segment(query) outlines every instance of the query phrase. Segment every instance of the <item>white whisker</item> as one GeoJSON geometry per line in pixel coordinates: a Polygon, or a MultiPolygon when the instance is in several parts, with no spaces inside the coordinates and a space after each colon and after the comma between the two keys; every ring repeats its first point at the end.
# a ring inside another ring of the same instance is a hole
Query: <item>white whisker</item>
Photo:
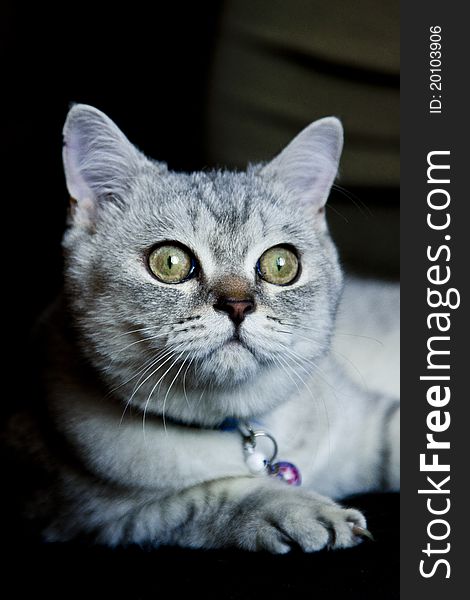
{"type": "Polygon", "coordinates": [[[127,409],[131,403],[133,399],[141,387],[157,372],[174,356],[174,352],[180,348],[184,344],[180,344],[177,346],[169,350],[162,356],[155,360],[155,362],[147,368],[144,374],[153,367],[158,364],[157,368],[156,368],[139,384],[135,387],[130,397],[127,401],[123,414],[121,418],[121,423],[127,409]],[[168,356],[170,355],[164,362],[160,362],[168,356]]]}
{"type": "Polygon", "coordinates": [[[135,333],[146,331],[153,331],[162,327],[161,325],[154,325],[152,326],[139,328],[119,333],[111,337],[110,340],[112,341],[118,338],[135,333]]]}
{"type": "MultiPolygon", "coordinates": [[[[145,440],[145,433],[146,413],[152,396],[155,390],[160,383],[164,378],[171,370],[178,361],[180,357],[184,354],[185,350],[183,350],[173,362],[170,366],[154,385],[150,392],[144,407],[142,424],[143,426],[143,434],[145,440]]],[[[174,357],[176,353],[175,351],[159,368],[174,357]]],[[[165,417],[163,413],[163,422],[165,433],[166,429],[165,417]]]]}
{"type": "Polygon", "coordinates": [[[167,432],[166,427],[165,413],[166,403],[168,397],[171,389],[184,366],[189,356],[186,356],[183,361],[172,381],[169,386],[166,392],[163,403],[162,411],[163,421],[165,432],[167,432]]]}
{"type": "Polygon", "coordinates": [[[193,356],[187,366],[183,377],[183,380],[182,384],[183,392],[188,408],[191,408],[187,394],[186,385],[186,377],[189,369],[195,358],[195,356],[193,356]]]}
{"type": "Polygon", "coordinates": [[[326,378],[324,371],[312,360],[308,358],[302,356],[294,351],[283,344],[279,344],[294,358],[292,360],[296,360],[297,364],[311,377],[312,373],[306,370],[302,364],[298,362],[299,360],[307,363],[313,366],[314,370],[318,373],[320,378],[330,387],[334,394],[337,400],[336,392],[338,391],[326,378]]]}
{"type": "Polygon", "coordinates": [[[293,378],[289,371],[287,369],[285,365],[285,362],[284,364],[280,361],[280,357],[279,355],[277,356],[273,354],[271,358],[275,361],[277,365],[281,367],[281,368],[288,376],[297,389],[300,395],[301,392],[299,387],[297,383],[293,378]]]}
{"type": "MultiPolygon", "coordinates": [[[[107,395],[109,396],[119,389],[131,382],[134,379],[144,370],[144,375],[147,370],[152,367],[156,360],[161,357],[165,350],[163,350],[158,353],[145,362],[143,366],[133,375],[123,382],[110,389],[107,395]]],[[[139,379],[136,386],[140,380],[139,379]]]]}
{"type": "MultiPolygon", "coordinates": [[[[337,350],[330,348],[329,352],[333,354],[338,356],[351,365],[351,366],[356,372],[361,380],[364,387],[366,389],[368,388],[367,384],[361,372],[353,362],[345,355],[337,350]]],[[[307,337],[300,334],[296,331],[295,336],[310,342],[315,342],[314,338],[307,337]]],[[[290,332],[285,332],[281,330],[275,329],[274,330],[281,333],[292,333],[290,332]]]]}
{"type": "MultiPolygon", "coordinates": [[[[272,318],[270,319],[276,321],[282,325],[289,326],[306,330],[316,333],[324,334],[324,330],[320,328],[311,327],[304,325],[300,323],[294,323],[286,321],[283,319],[272,318]]],[[[335,329],[335,333],[339,335],[355,337],[369,340],[379,344],[379,345],[383,345],[382,341],[376,338],[369,336],[362,335],[343,331],[335,329]]]]}
{"type": "Polygon", "coordinates": [[[149,336],[133,342],[118,350],[115,354],[115,355],[110,362],[110,367],[115,361],[117,356],[131,347],[137,344],[163,338],[168,338],[169,331],[168,333],[160,334],[153,336],[149,336]]]}
{"type": "MultiPolygon", "coordinates": [[[[321,404],[323,408],[324,415],[326,423],[326,427],[328,446],[328,455],[329,457],[331,452],[330,441],[330,422],[327,407],[324,400],[320,395],[321,404]]],[[[307,390],[311,397],[314,403],[318,400],[317,399],[310,387],[304,379],[304,378],[300,376],[294,368],[290,364],[290,367],[295,375],[298,377],[307,390]]],[[[287,358],[278,356],[284,361],[288,366],[287,358]]],[[[317,441],[317,449],[318,447],[319,441],[317,441]]]]}

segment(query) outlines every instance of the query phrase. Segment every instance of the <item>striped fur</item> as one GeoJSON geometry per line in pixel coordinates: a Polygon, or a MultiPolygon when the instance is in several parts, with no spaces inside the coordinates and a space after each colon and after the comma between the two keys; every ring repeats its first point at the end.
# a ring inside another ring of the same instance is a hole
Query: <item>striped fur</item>
{"type": "Polygon", "coordinates": [[[63,241],[66,255],[65,293],[45,318],[43,337],[47,394],[44,402],[32,401],[32,408],[11,421],[11,444],[41,472],[41,485],[28,495],[26,514],[40,525],[46,540],[60,541],[83,537],[107,544],[171,544],[208,548],[228,546],[282,553],[297,545],[306,551],[354,545],[358,540],[352,526],[366,527],[362,514],[331,501],[356,492],[399,488],[397,372],[398,291],[394,285],[348,279],[337,321],[336,313],[344,284],[335,248],[327,230],[323,208],[337,171],[343,132],[336,118],[323,119],[306,128],[273,162],[238,173],[215,171],[190,174],[175,173],[141,155],[106,116],[89,106],[73,106],[65,127],[64,161],[68,186],[76,203],[63,241]],[[277,438],[282,458],[296,463],[302,471],[304,485],[296,490],[266,476],[253,477],[245,465],[239,433],[213,429],[226,417],[258,420],[277,438]],[[202,268],[199,276],[181,284],[164,284],[155,279],[146,266],[147,253],[157,242],[175,240],[193,250],[202,268]],[[280,243],[295,246],[301,261],[301,274],[291,286],[275,286],[259,279],[254,268],[263,251],[280,243]],[[227,315],[213,309],[214,302],[233,283],[256,300],[256,310],[245,318],[239,329],[239,343],[229,343],[235,328],[227,315]]]}

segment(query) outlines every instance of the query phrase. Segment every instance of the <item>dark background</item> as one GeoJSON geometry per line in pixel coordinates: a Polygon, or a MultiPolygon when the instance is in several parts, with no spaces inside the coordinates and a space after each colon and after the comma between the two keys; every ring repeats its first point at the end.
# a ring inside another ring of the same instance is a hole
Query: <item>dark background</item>
{"type": "Polygon", "coordinates": [[[210,62],[221,2],[206,2],[203,7],[188,2],[185,7],[156,4],[154,11],[120,9],[115,5],[107,11],[82,2],[74,8],[27,6],[12,2],[2,4],[1,34],[3,118],[2,122],[3,172],[4,240],[7,232],[15,233],[8,242],[10,259],[4,262],[8,270],[3,276],[13,291],[13,312],[21,311],[21,321],[9,322],[19,335],[11,336],[19,352],[23,346],[23,335],[28,331],[38,312],[54,297],[61,285],[61,241],[68,201],[61,161],[62,128],[70,103],[77,102],[92,104],[111,116],[130,139],[148,155],[165,161],[175,170],[190,170],[204,167],[204,105],[210,62]]]}
{"type": "MultiPolygon", "coordinates": [[[[62,265],[60,244],[68,201],[61,166],[61,129],[71,101],[93,104],[108,114],[147,155],[166,161],[172,169],[189,170],[211,166],[207,145],[208,111],[213,60],[221,36],[225,2],[217,2],[168,4],[112,6],[107,9],[81,3],[68,8],[3,2],[0,35],[2,66],[2,127],[3,271],[4,299],[8,303],[3,325],[9,343],[5,367],[8,392],[1,409],[8,414],[27,389],[28,374],[35,359],[28,346],[29,333],[38,315],[60,290],[62,265]]],[[[398,574],[398,503],[395,495],[376,495],[353,500],[350,504],[365,510],[377,540],[350,551],[283,557],[253,556],[238,552],[211,553],[170,550],[149,553],[136,549],[114,551],[70,545],[45,547],[20,535],[14,527],[7,527],[7,579],[15,585],[19,596],[32,591],[66,596],[99,590],[102,597],[157,598],[163,586],[170,583],[173,593],[200,591],[213,598],[254,598],[281,593],[288,599],[321,591],[335,598],[347,592],[349,598],[397,598],[398,574]],[[76,591],[67,591],[63,579],[76,591]]],[[[393,187],[348,187],[351,195],[335,194],[329,219],[346,265],[369,274],[396,277],[398,273],[397,189],[393,187]],[[353,231],[358,232],[356,243],[349,242],[353,231]],[[373,250],[382,244],[384,253],[373,250]]]]}

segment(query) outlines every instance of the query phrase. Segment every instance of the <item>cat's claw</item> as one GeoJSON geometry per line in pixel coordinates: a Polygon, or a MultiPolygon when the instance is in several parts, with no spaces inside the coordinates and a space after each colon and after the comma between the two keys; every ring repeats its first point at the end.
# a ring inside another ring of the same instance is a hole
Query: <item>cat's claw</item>
{"type": "Polygon", "coordinates": [[[372,541],[375,541],[375,539],[371,532],[367,529],[363,527],[361,527],[352,523],[350,523],[352,530],[353,534],[358,537],[367,538],[372,541]]]}

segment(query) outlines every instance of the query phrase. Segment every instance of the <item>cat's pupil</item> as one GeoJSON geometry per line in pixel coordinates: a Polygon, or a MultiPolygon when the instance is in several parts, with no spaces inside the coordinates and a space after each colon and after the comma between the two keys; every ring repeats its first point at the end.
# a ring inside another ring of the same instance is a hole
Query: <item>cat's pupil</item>
{"type": "Polygon", "coordinates": [[[167,264],[170,271],[173,265],[178,265],[179,263],[180,262],[178,257],[174,255],[170,255],[169,257],[168,255],[167,264]]]}
{"type": "Polygon", "coordinates": [[[282,257],[277,257],[276,263],[278,271],[280,271],[285,264],[285,259],[282,257]]]}

